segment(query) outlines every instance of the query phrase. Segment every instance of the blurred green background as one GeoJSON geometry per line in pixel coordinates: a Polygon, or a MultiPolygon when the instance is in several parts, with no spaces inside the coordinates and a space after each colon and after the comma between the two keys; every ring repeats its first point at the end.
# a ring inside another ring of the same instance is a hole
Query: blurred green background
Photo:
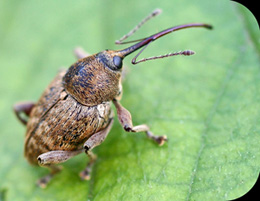
{"type": "Polygon", "coordinates": [[[141,0],[122,1],[102,0],[91,1],[83,0],[72,1],[66,0],[46,1],[30,0],[1,0],[0,5],[0,115],[0,200],[138,200],[213,200],[224,200],[233,199],[243,195],[253,186],[259,173],[260,161],[259,143],[260,139],[260,67],[259,63],[260,53],[259,27],[251,12],[239,4],[226,0],[211,1],[205,0],[141,0]],[[92,54],[107,49],[119,49],[127,46],[117,47],[113,42],[124,35],[155,8],[162,8],[163,13],[148,23],[130,39],[143,38],[171,26],[194,22],[211,23],[215,30],[196,29],[184,30],[168,35],[149,46],[141,57],[158,55],[188,49],[194,50],[197,54],[190,57],[177,57],[147,62],[134,66],[130,62],[134,55],[129,56],[124,62],[129,68],[129,73],[124,84],[124,95],[121,102],[132,114],[134,125],[147,123],[155,134],[166,134],[170,140],[164,147],[158,147],[146,139],[144,134],[125,133],[117,120],[106,141],[94,151],[100,156],[94,167],[91,180],[87,182],[79,179],[78,174],[85,166],[87,159],[83,154],[65,163],[63,172],[56,176],[45,190],[35,187],[35,181],[49,171],[30,166],[23,156],[23,145],[25,129],[18,121],[12,112],[12,105],[16,102],[23,100],[37,101],[42,92],[61,67],[69,67],[75,60],[72,50],[79,45],[92,54]]]}

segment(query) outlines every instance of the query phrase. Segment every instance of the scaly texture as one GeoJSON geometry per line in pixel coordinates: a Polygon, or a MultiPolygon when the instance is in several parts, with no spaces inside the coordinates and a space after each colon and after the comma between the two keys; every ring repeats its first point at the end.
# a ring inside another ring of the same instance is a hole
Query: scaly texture
{"type": "Polygon", "coordinates": [[[38,164],[37,157],[43,153],[60,150],[73,151],[83,148],[83,143],[92,135],[106,128],[110,121],[111,115],[110,102],[105,102],[95,106],[85,106],[77,102],[72,96],[67,94],[62,84],[62,78],[64,75],[64,71],[59,73],[45,90],[39,101],[33,108],[28,121],[25,143],[25,155],[29,162],[33,164],[38,164]]]}

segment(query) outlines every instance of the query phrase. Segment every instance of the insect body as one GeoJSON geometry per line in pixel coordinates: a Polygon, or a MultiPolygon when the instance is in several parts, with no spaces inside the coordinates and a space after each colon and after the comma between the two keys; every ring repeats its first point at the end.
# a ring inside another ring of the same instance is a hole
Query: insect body
{"type": "MultiPolygon", "coordinates": [[[[163,145],[167,138],[166,136],[156,136],[150,131],[148,126],[144,124],[143,125],[133,126],[130,112],[119,103],[122,93],[121,77],[122,75],[122,62],[125,57],[138,49],[147,47],[153,41],[171,32],[182,29],[192,27],[200,27],[211,28],[210,25],[197,23],[199,24],[188,24],[170,28],[148,37],[125,49],[117,51],[111,50],[106,50],[93,55],[88,55],[80,49],[76,49],[76,55],[79,60],[70,67],[67,71],[63,70],[58,74],[44,92],[37,103],[30,102],[17,104],[13,107],[17,116],[27,127],[24,150],[25,156],[31,164],[38,165],[49,168],[52,171],[48,175],[40,179],[37,184],[44,188],[55,173],[60,172],[60,167],[55,165],[64,162],[72,157],[84,152],[89,156],[90,160],[85,170],[80,173],[81,179],[89,179],[92,165],[97,157],[90,151],[95,147],[102,143],[111,129],[113,122],[113,113],[111,109],[111,102],[115,105],[118,117],[120,123],[127,132],[145,132],[148,137],[160,145],[163,145]],[[22,112],[29,117],[27,120],[22,117],[22,112]]],[[[135,61],[143,49],[133,58],[132,63],[134,64],[148,60],[155,59],[177,55],[192,55],[192,51],[184,51],[135,61]]],[[[120,40],[118,43],[124,44],[120,40]]]]}

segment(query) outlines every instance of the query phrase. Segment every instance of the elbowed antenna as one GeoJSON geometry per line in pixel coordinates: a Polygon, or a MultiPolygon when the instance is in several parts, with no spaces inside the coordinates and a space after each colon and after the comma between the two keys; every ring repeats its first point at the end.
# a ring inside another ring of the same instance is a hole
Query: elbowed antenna
{"type": "MultiPolygon", "coordinates": [[[[121,42],[126,39],[132,35],[139,29],[148,21],[152,18],[153,18],[159,15],[160,13],[161,15],[162,10],[158,8],[156,9],[149,15],[145,18],[135,27],[128,33],[118,40],[114,42],[117,44],[124,44],[129,42],[121,42]]],[[[143,40],[141,39],[137,41],[143,40]]]]}
{"type": "Polygon", "coordinates": [[[163,55],[155,57],[151,57],[146,59],[141,59],[143,60],[136,61],[137,58],[142,52],[150,43],[163,36],[175,31],[187,28],[200,27],[210,29],[214,28],[212,26],[208,24],[197,23],[193,23],[191,24],[186,24],[169,28],[158,33],[154,34],[149,37],[145,38],[141,41],[129,47],[119,51],[119,52],[123,58],[124,57],[143,47],[145,47],[133,58],[132,63],[135,64],[145,61],[149,60],[162,58],[177,55],[191,55],[195,52],[188,50],[176,53],[166,54],[168,55],[163,55]],[[192,54],[187,54],[187,52],[189,52],[192,54]]]}

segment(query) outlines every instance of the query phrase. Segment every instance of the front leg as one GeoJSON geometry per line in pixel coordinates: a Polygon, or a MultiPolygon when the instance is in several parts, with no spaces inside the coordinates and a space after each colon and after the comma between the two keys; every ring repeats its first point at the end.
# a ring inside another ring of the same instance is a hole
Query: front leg
{"type": "Polygon", "coordinates": [[[77,59],[81,59],[86,57],[89,56],[90,56],[90,54],[84,51],[81,47],[78,47],[74,49],[74,53],[77,59]]]}
{"type": "Polygon", "coordinates": [[[147,137],[151,139],[157,143],[161,146],[162,145],[167,141],[167,137],[165,135],[163,136],[155,136],[150,130],[148,126],[144,124],[136,126],[133,126],[132,122],[132,118],[130,112],[121,105],[118,100],[113,100],[113,102],[116,108],[118,117],[120,123],[127,132],[145,132],[147,136],[147,137]]]}

